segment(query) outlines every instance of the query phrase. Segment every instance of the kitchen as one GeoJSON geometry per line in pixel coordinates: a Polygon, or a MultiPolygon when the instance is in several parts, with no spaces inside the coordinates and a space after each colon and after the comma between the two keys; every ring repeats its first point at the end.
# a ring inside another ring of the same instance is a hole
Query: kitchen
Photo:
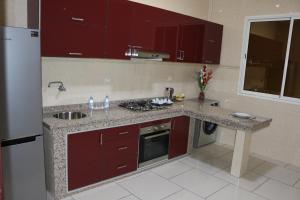
{"type": "MultiPolygon", "coordinates": [[[[206,93],[206,98],[219,100],[222,108],[241,111],[274,119],[270,126],[252,135],[251,152],[265,159],[269,158],[287,163],[291,166],[299,166],[299,150],[297,146],[299,139],[297,122],[299,118],[298,105],[241,96],[237,94],[238,89],[240,60],[243,37],[244,16],[271,15],[299,12],[299,3],[295,1],[283,2],[279,1],[257,3],[229,1],[225,3],[214,1],[191,1],[187,3],[179,3],[175,4],[164,1],[160,2],[150,1],[141,1],[141,3],[148,4],[222,24],[224,28],[220,65],[213,65],[209,66],[214,70],[213,78],[208,86],[206,93]],[[231,4],[237,4],[232,9],[231,4]],[[280,3],[279,9],[275,6],[280,3]]],[[[42,61],[43,83],[43,107],[50,106],[83,103],[87,103],[89,97],[93,96],[96,101],[103,101],[105,96],[109,95],[111,101],[117,100],[143,98],[161,96],[165,87],[173,87],[179,93],[184,93],[188,99],[198,97],[199,89],[194,79],[194,71],[200,68],[201,64],[194,64],[163,62],[158,62],[136,60],[132,61],[110,60],[105,59],[55,58],[44,57],[42,61]],[[48,89],[48,82],[59,80],[64,82],[66,92],[58,92],[56,85],[48,89]]],[[[22,7],[22,3],[18,2],[19,7],[8,6],[7,20],[9,25],[26,27],[26,6],[22,7]]],[[[221,127],[219,127],[218,143],[233,146],[235,131],[221,127]]]]}

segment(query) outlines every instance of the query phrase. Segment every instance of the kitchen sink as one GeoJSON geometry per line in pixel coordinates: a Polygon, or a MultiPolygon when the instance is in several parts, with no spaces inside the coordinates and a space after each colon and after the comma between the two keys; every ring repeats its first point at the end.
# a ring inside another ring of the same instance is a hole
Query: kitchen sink
{"type": "Polygon", "coordinates": [[[83,118],[87,117],[87,115],[81,112],[63,112],[55,114],[52,116],[59,119],[68,120],[74,120],[83,118]]]}

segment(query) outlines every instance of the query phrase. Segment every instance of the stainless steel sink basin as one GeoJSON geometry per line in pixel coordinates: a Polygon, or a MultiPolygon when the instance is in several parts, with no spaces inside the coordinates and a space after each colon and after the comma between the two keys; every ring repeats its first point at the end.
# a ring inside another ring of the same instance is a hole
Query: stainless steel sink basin
{"type": "Polygon", "coordinates": [[[84,118],[88,115],[85,114],[80,112],[63,112],[55,114],[52,116],[59,119],[68,120],[74,120],[84,118]]]}

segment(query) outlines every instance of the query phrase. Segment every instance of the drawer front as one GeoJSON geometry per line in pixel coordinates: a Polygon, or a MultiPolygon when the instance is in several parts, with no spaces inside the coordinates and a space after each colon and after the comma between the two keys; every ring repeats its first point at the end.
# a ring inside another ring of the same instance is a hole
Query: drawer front
{"type": "Polygon", "coordinates": [[[171,122],[171,119],[161,119],[163,120],[159,120],[148,122],[143,123],[140,125],[141,127],[142,128],[150,126],[163,124],[171,122]]]}
{"type": "Polygon", "coordinates": [[[119,157],[126,156],[136,156],[137,158],[138,152],[138,142],[137,138],[127,138],[129,139],[124,139],[120,140],[110,141],[103,144],[104,152],[105,150],[106,155],[111,156],[121,156],[119,157]]]}
{"type": "Polygon", "coordinates": [[[139,134],[139,126],[137,125],[133,125],[129,126],[126,126],[113,128],[102,130],[100,130],[100,136],[103,144],[104,144],[109,141],[116,140],[121,140],[131,138],[138,138],[139,134]]]}
{"type": "Polygon", "coordinates": [[[105,179],[113,178],[114,177],[131,172],[137,170],[137,157],[132,157],[132,156],[130,157],[118,157],[117,159],[113,157],[108,160],[106,171],[105,179]]]}

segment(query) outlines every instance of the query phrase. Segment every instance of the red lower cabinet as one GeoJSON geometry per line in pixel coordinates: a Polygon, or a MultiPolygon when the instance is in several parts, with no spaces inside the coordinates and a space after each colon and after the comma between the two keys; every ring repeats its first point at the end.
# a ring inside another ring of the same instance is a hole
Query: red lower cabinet
{"type": "Polygon", "coordinates": [[[77,189],[91,184],[136,170],[138,165],[138,151],[139,129],[139,125],[133,125],[131,126],[126,126],[114,128],[95,131],[73,134],[68,135],[68,186],[69,190],[77,189]]]}
{"type": "Polygon", "coordinates": [[[186,154],[187,152],[188,143],[189,129],[190,118],[185,116],[181,116],[179,117],[173,118],[172,123],[172,129],[170,137],[169,152],[169,159],[174,158],[178,156],[186,154]]]}
{"type": "Polygon", "coordinates": [[[105,171],[105,179],[107,179],[127,173],[131,172],[136,170],[138,165],[138,155],[139,133],[139,126],[135,125],[131,126],[127,126],[104,130],[101,134],[102,134],[103,146],[103,150],[105,154],[104,158],[106,162],[104,173],[105,171]]]}
{"type": "Polygon", "coordinates": [[[86,186],[103,180],[104,176],[103,172],[104,168],[104,161],[100,158],[104,156],[99,141],[100,138],[99,131],[91,131],[93,132],[88,132],[68,135],[68,184],[69,190],[71,190],[86,186]]]}

